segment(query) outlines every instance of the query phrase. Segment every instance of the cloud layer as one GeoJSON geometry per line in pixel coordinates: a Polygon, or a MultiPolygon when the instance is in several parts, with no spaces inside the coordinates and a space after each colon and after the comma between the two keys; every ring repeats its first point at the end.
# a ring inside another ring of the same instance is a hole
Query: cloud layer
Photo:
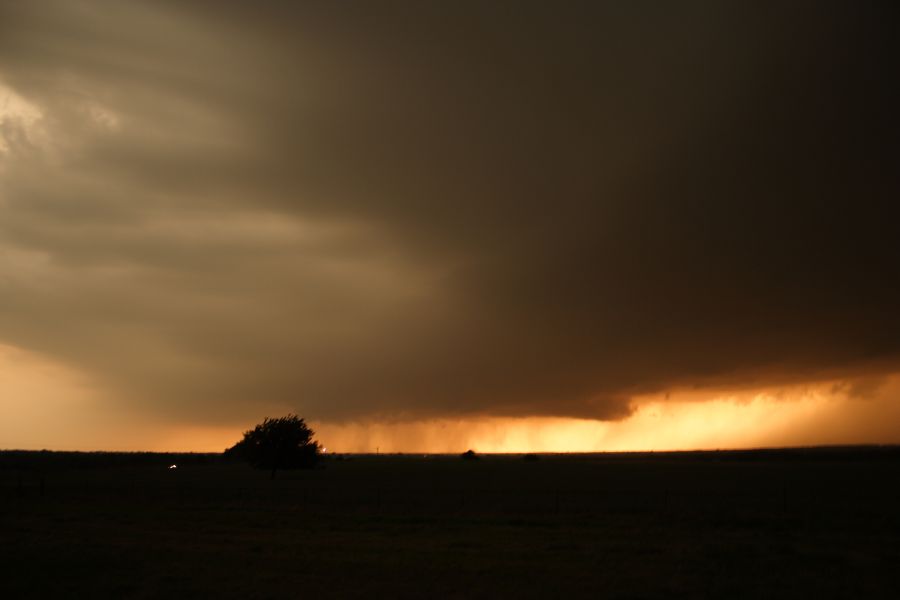
{"type": "Polygon", "coordinates": [[[253,3],[67,1],[54,4],[0,2],[0,342],[43,354],[93,375],[119,401],[167,418],[224,420],[257,416],[260,406],[286,406],[318,420],[452,417],[456,415],[623,417],[633,396],[692,386],[749,387],[896,371],[900,346],[900,248],[890,210],[898,194],[895,41],[887,5],[694,3],[419,3],[253,3]]]}

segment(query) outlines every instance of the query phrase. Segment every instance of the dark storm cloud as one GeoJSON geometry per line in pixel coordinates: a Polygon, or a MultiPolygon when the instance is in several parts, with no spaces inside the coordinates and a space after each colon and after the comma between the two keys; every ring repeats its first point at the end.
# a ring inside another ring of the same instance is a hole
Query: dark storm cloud
{"type": "Polygon", "coordinates": [[[8,2],[0,10],[0,82],[41,118],[5,106],[0,176],[0,341],[45,352],[100,375],[126,397],[171,414],[251,414],[256,401],[284,402],[317,419],[380,415],[549,414],[614,418],[626,413],[631,395],[693,385],[745,386],[893,370],[900,347],[900,255],[889,210],[897,195],[895,62],[889,3],[544,3],[254,3],[62,3],[42,6],[8,2]]]}

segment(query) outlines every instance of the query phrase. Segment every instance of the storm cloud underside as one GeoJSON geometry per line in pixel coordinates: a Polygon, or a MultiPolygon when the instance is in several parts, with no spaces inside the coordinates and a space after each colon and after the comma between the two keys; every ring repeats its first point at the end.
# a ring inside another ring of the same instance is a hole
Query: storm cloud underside
{"type": "Polygon", "coordinates": [[[0,343],[40,353],[89,374],[119,402],[176,420],[256,418],[261,406],[287,406],[317,421],[510,415],[618,419],[629,413],[631,397],[689,386],[735,388],[884,375],[898,370],[900,339],[900,252],[891,212],[898,190],[894,14],[888,3],[589,2],[303,3],[148,2],[68,2],[0,2],[0,343]]]}

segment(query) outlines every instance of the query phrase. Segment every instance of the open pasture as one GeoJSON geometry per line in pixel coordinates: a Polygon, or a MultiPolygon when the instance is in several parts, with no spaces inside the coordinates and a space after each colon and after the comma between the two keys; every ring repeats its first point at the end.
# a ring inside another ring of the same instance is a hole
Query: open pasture
{"type": "Polygon", "coordinates": [[[622,598],[707,597],[896,597],[900,589],[900,457],[893,447],[762,452],[548,455],[529,461],[518,455],[494,455],[466,461],[454,456],[403,455],[330,457],[316,470],[279,472],[277,477],[209,455],[69,455],[53,453],[0,453],[0,588],[5,598],[57,596],[171,597],[618,597],[622,598]]]}

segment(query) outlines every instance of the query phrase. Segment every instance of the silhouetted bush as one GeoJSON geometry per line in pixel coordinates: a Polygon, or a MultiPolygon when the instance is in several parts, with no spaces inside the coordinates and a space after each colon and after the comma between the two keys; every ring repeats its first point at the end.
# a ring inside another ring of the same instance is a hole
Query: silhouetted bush
{"type": "Polygon", "coordinates": [[[465,452],[461,454],[461,458],[465,460],[476,460],[480,457],[472,450],[470,449],[465,452]]]}
{"type": "Polygon", "coordinates": [[[254,467],[271,469],[272,479],[278,469],[313,468],[320,458],[320,446],[313,438],[314,432],[305,423],[303,419],[292,414],[284,417],[273,419],[267,418],[253,429],[243,433],[245,438],[224,452],[226,458],[248,460],[254,467]]]}

